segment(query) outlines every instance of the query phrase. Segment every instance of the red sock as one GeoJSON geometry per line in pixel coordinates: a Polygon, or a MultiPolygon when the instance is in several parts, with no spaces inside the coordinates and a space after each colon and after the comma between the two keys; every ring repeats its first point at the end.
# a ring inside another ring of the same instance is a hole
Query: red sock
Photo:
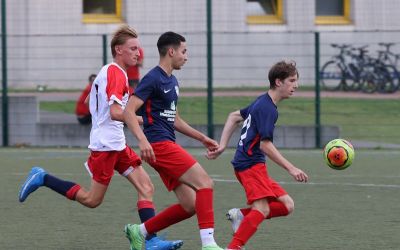
{"type": "Polygon", "coordinates": [[[241,208],[240,210],[243,215],[244,216],[245,216],[253,209],[249,208],[241,208]]]}
{"type": "Polygon", "coordinates": [[[76,184],[73,186],[67,191],[65,196],[69,199],[71,200],[75,200],[77,192],[81,189],[81,186],[77,184],[76,184]]]}
{"type": "Polygon", "coordinates": [[[192,215],[185,211],[181,205],[179,204],[174,204],[176,205],[172,205],[159,213],[155,216],[148,220],[144,223],[147,231],[150,235],[151,234],[155,233],[169,226],[174,224],[191,217],[192,215]]]}
{"type": "Polygon", "coordinates": [[[289,212],[287,208],[282,202],[276,201],[270,201],[269,204],[270,212],[266,218],[267,219],[273,218],[274,217],[285,216],[289,214],[289,212]]]}
{"type": "Polygon", "coordinates": [[[196,197],[195,208],[198,220],[199,229],[214,228],[214,222],[213,201],[213,190],[209,188],[204,188],[206,189],[201,189],[196,192],[196,197]]]}
{"type": "Polygon", "coordinates": [[[137,203],[138,210],[145,208],[150,208],[155,209],[154,203],[152,201],[144,200],[138,200],[137,203]]]}
{"type": "Polygon", "coordinates": [[[262,222],[265,218],[263,214],[257,210],[251,210],[244,218],[239,227],[237,231],[234,235],[232,240],[228,246],[227,248],[230,249],[239,249],[247,243],[247,242],[251,237],[257,230],[258,227],[262,222]]]}
{"type": "MultiPolygon", "coordinates": [[[[281,202],[277,201],[270,201],[269,204],[270,212],[266,218],[267,219],[273,218],[274,217],[285,216],[289,214],[289,212],[285,205],[281,202]]],[[[241,213],[245,216],[253,209],[250,208],[244,208],[240,209],[241,213]]]]}

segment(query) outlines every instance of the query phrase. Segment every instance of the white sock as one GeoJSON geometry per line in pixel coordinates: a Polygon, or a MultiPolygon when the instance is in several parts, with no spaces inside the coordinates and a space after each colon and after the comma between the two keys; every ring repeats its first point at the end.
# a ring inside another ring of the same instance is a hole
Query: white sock
{"type": "Polygon", "coordinates": [[[216,243],[214,239],[214,228],[208,228],[206,229],[200,229],[200,235],[203,247],[211,245],[216,245],[216,243]]]}
{"type": "Polygon", "coordinates": [[[148,235],[148,233],[146,228],[145,227],[145,226],[143,222],[139,227],[140,227],[140,231],[144,237],[145,239],[148,235]]]}

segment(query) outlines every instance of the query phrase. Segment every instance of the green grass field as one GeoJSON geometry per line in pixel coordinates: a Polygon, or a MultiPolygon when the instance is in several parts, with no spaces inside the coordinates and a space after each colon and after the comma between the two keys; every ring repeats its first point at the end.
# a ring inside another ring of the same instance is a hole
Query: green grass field
{"type": "MultiPolygon", "coordinates": [[[[247,246],[248,250],[292,249],[297,250],[322,249],[355,250],[400,249],[400,220],[398,215],[400,210],[400,171],[399,167],[400,151],[378,150],[356,150],[356,157],[352,166],[344,171],[335,171],[324,165],[320,150],[282,150],[285,156],[309,174],[310,182],[306,184],[294,182],[288,174],[277,166],[270,164],[269,173],[278,180],[294,199],[296,206],[295,212],[289,217],[277,218],[264,222],[247,246]]],[[[114,177],[103,204],[95,209],[88,209],[75,202],[70,201],[45,188],[40,189],[34,193],[21,205],[17,199],[19,187],[32,165],[40,165],[59,177],[75,181],[87,187],[90,182],[90,178],[83,165],[88,153],[85,149],[4,149],[0,150],[1,171],[0,180],[1,185],[0,194],[0,249],[129,249],[123,231],[123,226],[127,223],[138,223],[139,219],[135,209],[136,193],[126,180],[118,175],[114,177]]],[[[234,152],[230,149],[216,161],[208,161],[202,156],[203,150],[190,150],[215,180],[215,200],[216,238],[220,245],[225,247],[231,237],[231,230],[224,213],[230,208],[244,206],[245,198],[241,186],[236,182],[229,162],[234,152]]],[[[169,239],[184,239],[183,249],[191,250],[200,249],[199,235],[195,217],[162,231],[169,239]]],[[[155,172],[146,165],[156,188],[155,201],[158,211],[175,201],[173,194],[167,192],[155,172]]]]}
{"type": "MultiPolygon", "coordinates": [[[[321,124],[326,125],[338,125],[341,131],[341,136],[351,141],[356,140],[370,142],[379,142],[396,144],[400,144],[400,135],[399,131],[400,123],[400,104],[399,100],[385,100],[342,98],[323,98],[321,101],[321,124]]],[[[278,107],[280,113],[278,125],[311,125],[315,124],[315,106],[313,98],[296,98],[281,102],[278,107]]],[[[179,111],[182,117],[191,124],[207,124],[207,106],[205,97],[182,97],[179,101],[179,111]]],[[[255,97],[214,97],[214,124],[224,124],[227,115],[231,112],[246,106],[253,101],[255,97]]],[[[39,107],[43,110],[70,113],[74,113],[75,102],[71,101],[64,102],[41,102],[39,107]]]]}

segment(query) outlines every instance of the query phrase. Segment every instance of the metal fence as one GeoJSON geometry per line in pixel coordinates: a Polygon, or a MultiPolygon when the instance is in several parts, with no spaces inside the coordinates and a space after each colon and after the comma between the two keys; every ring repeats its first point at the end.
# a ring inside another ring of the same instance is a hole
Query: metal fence
{"type": "MultiPolygon", "coordinates": [[[[296,60],[300,74],[300,85],[310,91],[308,97],[295,98],[296,106],[282,111],[280,125],[291,125],[318,126],[318,115],[321,126],[332,125],[340,127],[340,135],[354,140],[367,147],[397,147],[400,143],[400,136],[396,128],[400,126],[398,98],[398,93],[362,95],[360,91],[345,92],[342,88],[334,92],[325,92],[321,85],[320,114],[316,110],[316,96],[314,87],[318,76],[325,77],[319,72],[324,64],[336,56],[339,50],[330,44],[349,44],[356,48],[368,45],[368,55],[376,58],[382,48],[381,43],[393,43],[391,50],[395,55],[400,53],[400,31],[396,32],[374,31],[376,32],[322,32],[317,45],[314,32],[258,32],[254,33],[244,32],[213,32],[212,56],[213,62],[213,79],[214,95],[221,95],[221,90],[237,89],[245,95],[247,90],[261,92],[268,87],[267,76],[269,67],[277,61],[284,59],[296,60]],[[334,97],[329,97],[329,93],[336,93],[334,97]],[[318,45],[320,54],[315,54],[318,45]],[[352,111],[353,106],[359,108],[352,111]],[[319,58],[319,65],[315,65],[319,58]],[[288,120],[284,117],[294,118],[288,120]],[[368,110],[375,106],[372,111],[368,110]]],[[[103,63],[111,61],[109,46],[110,34],[88,35],[11,35],[7,37],[8,71],[8,88],[12,93],[25,90],[34,91],[38,89],[45,91],[67,91],[83,89],[89,74],[98,72],[103,63]]],[[[182,33],[187,39],[189,60],[182,70],[175,72],[183,89],[189,92],[194,89],[201,95],[206,96],[207,86],[207,45],[206,32],[186,32],[182,33]]],[[[158,63],[158,55],[156,44],[159,33],[141,33],[140,40],[145,52],[144,68],[140,71],[142,75],[158,63]]],[[[188,118],[204,124],[207,119],[207,98],[192,98],[198,102],[181,109],[188,118]],[[190,110],[197,105],[202,108],[190,110]]],[[[214,125],[222,124],[228,112],[220,109],[220,105],[224,105],[224,97],[215,97],[213,111],[214,125]]],[[[31,123],[24,119],[17,120],[18,124],[31,123]]],[[[9,112],[10,121],[15,114],[9,112]]],[[[39,136],[34,140],[40,145],[39,136]]],[[[11,140],[10,145],[19,143],[11,140]]],[[[40,122],[40,116],[37,117],[36,122],[40,122]]],[[[233,108],[241,108],[238,104],[233,108]]],[[[244,104],[245,100],[237,103],[244,104]]]]}

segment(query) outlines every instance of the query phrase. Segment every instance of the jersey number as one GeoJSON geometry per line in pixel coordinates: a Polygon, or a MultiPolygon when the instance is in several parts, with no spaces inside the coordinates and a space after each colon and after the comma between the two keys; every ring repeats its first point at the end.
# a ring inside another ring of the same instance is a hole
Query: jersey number
{"type": "Polygon", "coordinates": [[[242,132],[244,128],[245,129],[244,133],[243,131],[240,138],[239,145],[241,146],[243,145],[243,141],[247,136],[247,132],[251,124],[251,115],[249,114],[247,119],[245,120],[243,124],[242,130],[242,132]]]}

